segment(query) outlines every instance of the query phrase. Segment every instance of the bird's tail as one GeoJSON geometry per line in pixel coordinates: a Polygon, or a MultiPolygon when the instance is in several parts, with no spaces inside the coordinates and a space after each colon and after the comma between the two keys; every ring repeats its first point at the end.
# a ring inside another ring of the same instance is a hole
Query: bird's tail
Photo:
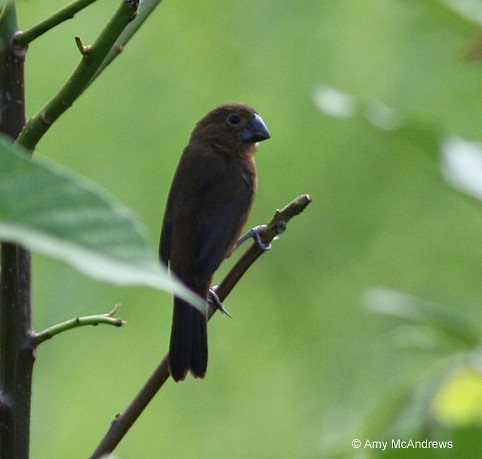
{"type": "Polygon", "coordinates": [[[169,367],[171,376],[176,381],[182,381],[185,377],[189,370],[195,378],[204,378],[207,368],[208,351],[207,346],[207,320],[206,315],[189,304],[175,297],[174,302],[173,318],[170,341],[169,358],[169,367]]]}

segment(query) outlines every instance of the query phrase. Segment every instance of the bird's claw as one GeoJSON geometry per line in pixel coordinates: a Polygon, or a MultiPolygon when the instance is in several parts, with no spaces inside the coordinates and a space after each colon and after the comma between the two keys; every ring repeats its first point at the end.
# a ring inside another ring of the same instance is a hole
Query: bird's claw
{"type": "Polygon", "coordinates": [[[264,230],[268,226],[264,224],[265,225],[259,225],[254,227],[250,230],[237,241],[235,245],[236,250],[242,243],[251,238],[255,240],[258,246],[262,250],[270,250],[272,247],[271,243],[265,244],[261,239],[259,233],[264,230]]]}
{"type": "Polygon", "coordinates": [[[226,309],[216,293],[216,286],[213,287],[209,289],[209,299],[211,303],[212,304],[223,314],[228,316],[228,317],[232,318],[232,317],[226,309]]]}

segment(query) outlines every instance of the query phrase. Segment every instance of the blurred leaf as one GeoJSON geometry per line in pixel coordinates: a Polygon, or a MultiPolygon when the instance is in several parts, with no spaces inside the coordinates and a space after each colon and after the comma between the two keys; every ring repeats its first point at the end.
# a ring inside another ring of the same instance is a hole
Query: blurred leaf
{"type": "Polygon", "coordinates": [[[450,138],[443,143],[442,150],[442,170],[447,181],[456,188],[467,193],[482,201],[482,144],[457,138],[450,138]]]}
{"type": "Polygon", "coordinates": [[[395,424],[399,424],[406,411],[406,409],[411,403],[413,399],[413,388],[405,388],[395,392],[390,396],[383,399],[382,402],[377,404],[372,411],[366,418],[356,435],[361,438],[369,438],[384,439],[389,438],[391,432],[395,424]]]}
{"type": "Polygon", "coordinates": [[[388,289],[378,288],[369,291],[366,297],[367,305],[371,311],[395,318],[399,323],[406,324],[398,329],[400,341],[404,346],[432,348],[438,350],[445,345],[450,347],[459,346],[465,347],[470,349],[480,345],[480,339],[478,333],[463,315],[435,304],[407,294],[388,289]]]}
{"type": "Polygon", "coordinates": [[[412,113],[407,113],[388,106],[376,99],[365,97],[356,97],[340,90],[326,85],[321,85],[316,90],[314,96],[314,102],[318,109],[326,115],[343,118],[360,118],[374,128],[388,135],[395,136],[408,142],[430,154],[430,156],[435,158],[440,149],[440,140],[442,136],[442,132],[436,124],[412,113]]]}
{"type": "Polygon", "coordinates": [[[407,388],[401,388],[379,402],[371,413],[366,417],[357,434],[361,438],[394,439],[399,438],[426,439],[444,441],[453,441],[453,431],[447,431],[447,424],[452,428],[457,428],[480,424],[481,416],[482,376],[480,372],[460,361],[452,359],[447,367],[435,372],[429,372],[418,382],[407,388]],[[453,423],[455,419],[462,422],[453,423]]]}
{"type": "MultiPolygon", "coordinates": [[[[461,346],[460,340],[447,335],[445,332],[430,325],[418,325],[413,324],[409,325],[400,325],[390,332],[390,335],[400,349],[414,349],[426,351],[432,351],[446,353],[453,351],[461,346]]],[[[462,347],[465,345],[462,342],[462,347]]]]}
{"type": "Polygon", "coordinates": [[[482,3],[478,0],[409,0],[413,3],[421,3],[430,9],[434,13],[432,17],[441,16],[446,22],[450,21],[459,29],[467,31],[482,23],[482,3]]]}
{"type": "Polygon", "coordinates": [[[482,374],[480,370],[471,366],[464,366],[453,373],[445,380],[435,396],[432,403],[432,410],[438,420],[452,427],[463,427],[475,424],[482,425],[482,374]]]}
{"type": "Polygon", "coordinates": [[[479,0],[440,0],[440,3],[466,21],[477,24],[482,25],[482,2],[479,0]]]}
{"type": "Polygon", "coordinates": [[[125,285],[144,285],[178,294],[193,302],[196,297],[180,284],[169,277],[149,248],[144,229],[131,212],[93,184],[55,165],[32,159],[2,137],[0,141],[0,239],[21,244],[50,257],[60,259],[87,275],[98,280],[125,285]]]}
{"type": "Polygon", "coordinates": [[[314,101],[319,110],[329,116],[343,118],[348,118],[356,116],[357,112],[359,109],[357,101],[354,97],[338,89],[325,85],[321,85],[315,92],[314,101]]]}
{"type": "Polygon", "coordinates": [[[482,202],[482,146],[478,143],[472,142],[456,137],[449,137],[444,130],[433,122],[422,118],[416,115],[393,109],[374,99],[356,98],[337,89],[326,86],[321,86],[315,92],[314,101],[319,110],[329,116],[344,118],[360,118],[379,131],[387,135],[391,135],[401,141],[408,142],[436,161],[439,171],[446,182],[456,189],[482,202]]]}

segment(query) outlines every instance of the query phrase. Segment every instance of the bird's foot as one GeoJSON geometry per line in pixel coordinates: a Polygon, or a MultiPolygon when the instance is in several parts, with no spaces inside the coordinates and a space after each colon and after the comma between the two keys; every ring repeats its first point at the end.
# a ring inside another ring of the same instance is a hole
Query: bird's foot
{"type": "Polygon", "coordinates": [[[265,229],[268,225],[259,225],[254,227],[250,230],[238,240],[235,244],[234,248],[236,249],[243,243],[248,239],[253,238],[256,242],[258,246],[261,250],[270,250],[273,246],[270,244],[265,244],[261,239],[259,233],[265,229]]]}
{"type": "Polygon", "coordinates": [[[210,303],[214,305],[222,314],[226,315],[231,318],[232,317],[226,309],[216,293],[217,286],[213,286],[209,291],[209,299],[210,303]]]}

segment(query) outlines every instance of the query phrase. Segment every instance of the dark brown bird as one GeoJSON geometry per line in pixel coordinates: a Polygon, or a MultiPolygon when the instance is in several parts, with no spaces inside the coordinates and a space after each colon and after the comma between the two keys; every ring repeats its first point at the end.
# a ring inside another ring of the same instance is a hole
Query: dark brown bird
{"type": "MultiPolygon", "coordinates": [[[[182,155],[173,180],[167,202],[160,240],[160,258],[183,283],[200,296],[207,299],[213,275],[223,260],[231,254],[234,245],[247,220],[256,190],[256,170],[253,156],[258,142],[269,138],[269,133],[261,117],[248,105],[232,103],[218,106],[198,122],[182,155]]],[[[206,315],[175,296],[169,355],[169,366],[171,375],[175,381],[183,380],[189,370],[195,378],[205,377],[208,356],[207,341],[207,320],[206,315]]]]}

